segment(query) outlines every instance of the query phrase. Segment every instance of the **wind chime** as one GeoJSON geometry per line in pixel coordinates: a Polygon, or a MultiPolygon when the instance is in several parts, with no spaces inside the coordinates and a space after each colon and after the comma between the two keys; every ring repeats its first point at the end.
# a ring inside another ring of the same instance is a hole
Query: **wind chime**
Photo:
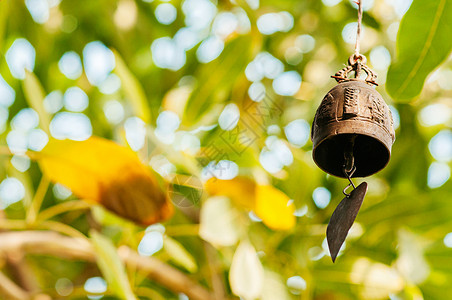
{"type": "Polygon", "coordinates": [[[357,215],[367,191],[367,183],[363,182],[357,188],[351,178],[369,176],[383,169],[389,161],[392,147],[395,139],[392,116],[389,108],[381,96],[375,89],[377,76],[366,64],[366,57],[360,53],[360,38],[362,18],[362,0],[358,3],[358,25],[355,52],[348,60],[348,65],[332,76],[339,83],[328,92],[322,101],[317,111],[313,122],[311,136],[313,143],[313,158],[318,167],[327,173],[339,177],[348,179],[349,184],[343,191],[345,197],[339,204],[333,213],[328,225],[326,235],[331,257],[334,262],[341,247],[357,215]],[[351,192],[347,193],[349,187],[354,187],[351,192]],[[364,71],[366,76],[362,76],[364,71]]]}

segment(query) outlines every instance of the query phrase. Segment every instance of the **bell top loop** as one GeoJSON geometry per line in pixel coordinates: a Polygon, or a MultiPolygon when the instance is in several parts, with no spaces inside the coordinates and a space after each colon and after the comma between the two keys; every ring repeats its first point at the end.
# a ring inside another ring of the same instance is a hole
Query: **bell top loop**
{"type": "Polygon", "coordinates": [[[348,66],[345,67],[337,72],[335,75],[331,76],[333,78],[339,83],[350,81],[363,81],[370,85],[379,86],[376,82],[377,76],[366,64],[367,63],[367,59],[364,55],[360,54],[356,55],[354,54],[349,57],[348,62],[348,66]],[[358,77],[362,69],[367,75],[366,79],[363,80],[358,77]],[[349,74],[353,71],[355,72],[355,78],[348,78],[349,74]]]}
{"type": "Polygon", "coordinates": [[[354,54],[349,57],[348,62],[349,66],[353,66],[357,63],[362,63],[360,64],[366,65],[367,63],[367,59],[364,55],[360,54],[356,55],[357,54],[354,54]]]}

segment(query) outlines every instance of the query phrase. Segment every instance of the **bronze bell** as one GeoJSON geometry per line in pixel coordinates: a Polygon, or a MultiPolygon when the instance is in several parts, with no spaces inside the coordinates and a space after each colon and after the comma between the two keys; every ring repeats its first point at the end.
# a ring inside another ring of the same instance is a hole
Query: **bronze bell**
{"type": "Polygon", "coordinates": [[[375,173],[384,168],[389,161],[392,145],[395,139],[392,116],[389,108],[381,96],[374,88],[376,75],[371,69],[366,66],[366,58],[361,55],[357,58],[353,55],[349,59],[349,65],[332,76],[338,81],[337,85],[329,91],[322,101],[317,111],[312,125],[311,138],[313,142],[313,159],[322,170],[332,175],[340,177],[365,177],[375,173]],[[360,71],[364,71],[368,74],[366,79],[360,79],[360,71]],[[355,72],[355,78],[348,78],[349,72],[355,72]]]}

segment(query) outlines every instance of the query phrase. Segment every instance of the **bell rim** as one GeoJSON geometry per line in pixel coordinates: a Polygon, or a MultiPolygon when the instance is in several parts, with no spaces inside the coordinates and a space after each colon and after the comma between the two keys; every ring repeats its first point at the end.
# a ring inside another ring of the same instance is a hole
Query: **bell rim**
{"type": "Polygon", "coordinates": [[[386,137],[382,139],[380,135],[373,133],[374,132],[382,129],[382,127],[372,122],[365,120],[350,119],[348,120],[343,120],[339,122],[333,122],[323,126],[323,130],[318,130],[315,138],[312,136],[313,147],[312,156],[315,163],[321,170],[333,176],[342,178],[346,178],[346,176],[341,174],[335,174],[323,168],[316,159],[316,151],[321,144],[330,137],[333,135],[330,134],[332,127],[335,132],[334,136],[347,135],[352,135],[354,134],[367,136],[372,138],[379,143],[383,145],[387,152],[388,158],[384,165],[375,171],[369,173],[364,176],[351,176],[355,178],[361,178],[373,175],[373,174],[377,173],[386,167],[389,163],[392,150],[392,146],[395,140],[391,134],[384,130],[386,137]],[[349,126],[346,132],[344,129],[344,123],[351,123],[356,130],[351,131],[349,126]]]}

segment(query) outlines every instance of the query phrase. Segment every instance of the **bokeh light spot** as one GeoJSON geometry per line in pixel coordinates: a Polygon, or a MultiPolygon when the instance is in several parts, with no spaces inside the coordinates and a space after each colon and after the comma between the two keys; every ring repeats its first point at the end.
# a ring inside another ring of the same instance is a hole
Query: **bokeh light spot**
{"type": "Polygon", "coordinates": [[[4,209],[8,207],[8,206],[21,200],[25,197],[25,188],[21,182],[17,178],[9,177],[5,179],[0,183],[0,209],[4,209]]]}
{"type": "Polygon", "coordinates": [[[53,91],[50,93],[45,97],[43,102],[44,108],[47,112],[53,114],[57,112],[61,109],[63,108],[63,95],[60,91],[56,90],[58,91],[53,91]]]}
{"type": "Polygon", "coordinates": [[[119,124],[124,118],[125,113],[123,105],[118,101],[116,100],[109,100],[104,104],[103,109],[105,115],[109,123],[115,125],[119,124]]]}
{"type": "Polygon", "coordinates": [[[443,240],[444,245],[449,248],[452,248],[452,232],[451,232],[447,234],[446,234],[443,240]]]}
{"type": "Polygon", "coordinates": [[[155,15],[158,22],[165,25],[168,25],[172,23],[176,20],[177,14],[177,9],[172,4],[168,3],[162,3],[157,6],[155,10],[155,15]]]}
{"type": "Polygon", "coordinates": [[[63,54],[58,63],[59,70],[68,78],[73,80],[78,79],[81,75],[83,70],[80,56],[75,52],[74,51],[70,51],[63,54]]]}
{"type": "Polygon", "coordinates": [[[32,129],[28,134],[28,148],[33,151],[41,151],[47,144],[49,140],[47,133],[40,129],[32,129]]]}
{"type": "Polygon", "coordinates": [[[239,22],[235,14],[234,14],[230,12],[223,12],[218,14],[217,15],[213,23],[212,28],[213,33],[217,36],[223,39],[227,38],[230,34],[231,34],[238,28],[239,22]]]}
{"type": "Polygon", "coordinates": [[[50,132],[53,137],[57,139],[69,139],[78,141],[82,141],[88,139],[92,134],[92,128],[90,119],[85,115],[80,113],[64,112],[60,112],[55,115],[50,124],[50,132]]]}
{"type": "Polygon", "coordinates": [[[382,46],[376,46],[378,47],[373,48],[370,53],[370,61],[373,67],[378,70],[385,70],[388,68],[391,63],[391,57],[390,53],[386,47],[382,46]]]}
{"type": "Polygon", "coordinates": [[[20,79],[25,79],[25,69],[31,72],[34,70],[35,62],[36,52],[33,46],[24,38],[16,39],[6,53],[6,60],[11,73],[15,78],[20,79]]]}
{"type": "Polygon", "coordinates": [[[63,98],[64,106],[67,110],[74,112],[81,112],[85,110],[87,108],[89,104],[89,100],[87,95],[83,90],[78,87],[71,87],[66,90],[66,91],[63,98]]]}
{"type": "Polygon", "coordinates": [[[428,180],[427,182],[429,187],[433,189],[435,188],[439,188],[440,187],[449,180],[451,171],[450,172],[450,168],[447,164],[443,163],[433,162],[430,166],[428,170],[428,180]]]}
{"type": "Polygon", "coordinates": [[[114,21],[117,27],[123,30],[128,30],[132,28],[136,24],[137,18],[137,7],[135,1],[127,0],[121,0],[118,4],[117,8],[114,14],[114,21]]]}
{"type": "Polygon", "coordinates": [[[33,19],[36,23],[41,24],[45,23],[49,18],[50,13],[49,12],[50,7],[49,5],[49,1],[47,0],[25,0],[25,4],[33,19]]]}
{"type": "Polygon", "coordinates": [[[103,278],[99,277],[92,277],[87,279],[84,285],[84,288],[86,292],[95,294],[99,294],[103,293],[107,291],[107,284],[105,280],[103,278]]]}
{"type": "Polygon", "coordinates": [[[445,123],[445,122],[449,121],[452,116],[452,111],[449,107],[444,104],[440,103],[436,103],[427,106],[422,109],[419,114],[419,119],[422,125],[427,126],[433,126],[445,123]]]}
{"type": "Polygon", "coordinates": [[[100,41],[95,41],[87,44],[83,50],[83,60],[84,68],[88,79],[91,84],[97,86],[101,84],[115,67],[115,60],[113,52],[108,48],[100,41]]]}
{"type": "Polygon", "coordinates": [[[156,66],[160,68],[169,69],[174,71],[178,70],[184,66],[186,62],[186,55],[184,49],[179,46],[175,41],[168,37],[162,37],[154,40],[151,46],[152,58],[156,66]]]}
{"type": "Polygon", "coordinates": [[[73,285],[72,281],[66,278],[60,278],[56,281],[55,285],[55,289],[59,295],[64,296],[68,296],[72,293],[74,288],[73,285]]]}
{"type": "Polygon", "coordinates": [[[315,38],[310,35],[305,34],[297,37],[295,41],[295,47],[296,47],[303,53],[307,53],[311,51],[315,48],[315,38]]]}
{"type": "Polygon", "coordinates": [[[121,86],[121,81],[119,77],[115,74],[109,74],[106,79],[100,84],[99,89],[102,93],[108,95],[113,94],[119,90],[121,86]]]}
{"type": "Polygon", "coordinates": [[[429,143],[429,148],[430,152],[434,158],[438,161],[443,162],[450,162],[452,159],[452,130],[442,130],[431,139],[429,143]]]}
{"type": "Polygon", "coordinates": [[[300,295],[302,291],[306,290],[307,286],[306,282],[302,277],[298,276],[294,276],[287,279],[286,284],[288,287],[290,292],[295,295],[300,295]]]}
{"type": "Polygon", "coordinates": [[[29,158],[26,156],[18,155],[14,155],[11,159],[11,163],[14,167],[14,168],[20,172],[26,172],[29,168],[31,163],[30,158],[29,158]]]}
{"type": "Polygon", "coordinates": [[[124,128],[126,133],[126,139],[129,145],[132,149],[132,150],[137,151],[143,147],[145,143],[146,133],[146,129],[145,125],[146,125],[140,118],[136,117],[131,117],[126,120],[124,124],[124,128]]]}
{"type": "Polygon", "coordinates": [[[334,6],[343,1],[341,0],[322,0],[322,3],[326,6],[334,6]]]}
{"type": "Polygon", "coordinates": [[[285,134],[289,142],[296,147],[300,148],[306,144],[310,136],[310,126],[308,122],[302,119],[298,119],[289,123],[284,129],[285,134]]]}
{"type": "Polygon", "coordinates": [[[15,99],[15,95],[16,95],[14,90],[4,79],[0,73],[0,106],[6,107],[6,108],[11,106],[14,103],[15,99]]]}
{"type": "Polygon", "coordinates": [[[71,196],[72,194],[71,190],[60,184],[56,183],[53,187],[53,192],[56,198],[60,200],[65,200],[71,196]]]}
{"type": "Polygon", "coordinates": [[[240,111],[237,105],[233,103],[231,103],[227,105],[226,106],[220,115],[219,119],[218,121],[221,128],[228,131],[232,130],[236,127],[238,122],[240,118],[240,111]]]}
{"type": "Polygon", "coordinates": [[[185,0],[182,5],[182,9],[185,15],[185,24],[189,27],[199,30],[203,29],[209,26],[216,14],[217,8],[211,1],[207,0],[185,0]]]}
{"type": "Polygon", "coordinates": [[[260,82],[253,82],[250,86],[248,90],[248,94],[251,100],[258,102],[262,101],[265,97],[266,93],[266,90],[265,85],[260,82]]]}
{"type": "Polygon", "coordinates": [[[292,96],[296,94],[300,88],[302,79],[300,75],[295,71],[289,71],[283,73],[276,78],[273,82],[273,88],[277,94],[284,96],[292,96]]]}
{"type": "Polygon", "coordinates": [[[37,113],[34,109],[30,108],[23,108],[15,115],[11,122],[12,129],[27,132],[34,128],[36,128],[39,124],[39,117],[37,113]]]}
{"type": "Polygon", "coordinates": [[[318,187],[313,191],[313,195],[312,196],[315,204],[318,208],[322,209],[326,208],[329,204],[331,199],[331,194],[329,190],[324,187],[318,187]]]}
{"type": "Polygon", "coordinates": [[[219,57],[224,48],[224,43],[219,37],[215,36],[210,36],[202,42],[198,49],[197,48],[196,54],[198,61],[202,63],[208,63],[214,60],[219,57]]]}
{"type": "Polygon", "coordinates": [[[258,18],[257,23],[258,30],[265,35],[271,35],[277,32],[288,32],[293,28],[294,22],[293,16],[289,13],[284,11],[285,12],[273,13],[268,13],[263,15],[258,18]]]}
{"type": "Polygon", "coordinates": [[[146,233],[140,242],[138,248],[138,253],[143,256],[151,256],[162,249],[163,247],[163,236],[161,232],[155,231],[151,231],[146,233]]]}

